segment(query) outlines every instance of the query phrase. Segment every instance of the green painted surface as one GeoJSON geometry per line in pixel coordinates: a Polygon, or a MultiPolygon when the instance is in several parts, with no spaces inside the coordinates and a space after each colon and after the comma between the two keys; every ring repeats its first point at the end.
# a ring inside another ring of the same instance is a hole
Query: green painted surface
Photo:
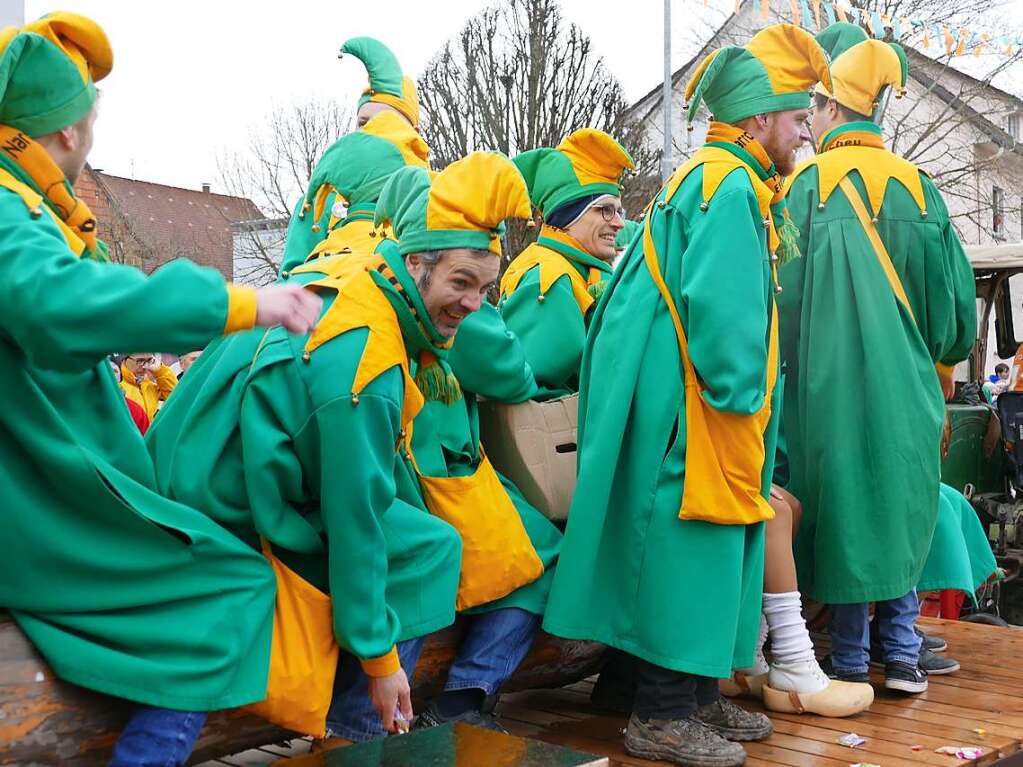
{"type": "Polygon", "coordinates": [[[946,408],[952,423],[952,436],[948,454],[941,466],[941,476],[944,483],[961,492],[967,483],[974,485],[976,493],[1004,492],[1004,455],[1000,447],[996,447],[991,457],[985,456],[983,446],[991,411],[983,406],[950,404],[946,408]]]}

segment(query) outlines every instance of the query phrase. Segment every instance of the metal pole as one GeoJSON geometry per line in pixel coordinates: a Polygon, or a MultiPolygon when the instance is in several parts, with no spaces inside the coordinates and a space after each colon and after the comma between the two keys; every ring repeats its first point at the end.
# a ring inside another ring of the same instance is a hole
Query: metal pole
{"type": "Polygon", "coordinates": [[[664,0],[664,76],[662,90],[663,140],[661,167],[661,173],[662,181],[667,181],[673,171],[672,140],[672,89],[671,50],[671,25],[670,0],[664,0]]]}

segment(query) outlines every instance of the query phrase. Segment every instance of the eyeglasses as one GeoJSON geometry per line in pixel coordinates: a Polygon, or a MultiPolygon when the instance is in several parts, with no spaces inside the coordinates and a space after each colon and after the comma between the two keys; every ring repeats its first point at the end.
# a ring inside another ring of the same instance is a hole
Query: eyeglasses
{"type": "Polygon", "coordinates": [[[612,222],[616,215],[624,222],[626,219],[626,212],[624,208],[613,204],[596,205],[591,208],[600,212],[605,222],[612,222]]]}

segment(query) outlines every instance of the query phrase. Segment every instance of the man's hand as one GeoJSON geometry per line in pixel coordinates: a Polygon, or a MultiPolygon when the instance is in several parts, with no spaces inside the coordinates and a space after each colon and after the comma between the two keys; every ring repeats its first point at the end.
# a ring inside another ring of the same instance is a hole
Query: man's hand
{"type": "Polygon", "coordinates": [[[395,712],[397,708],[408,723],[413,717],[408,680],[404,671],[400,669],[387,677],[369,677],[369,693],[372,704],[379,716],[384,730],[391,733],[400,732],[395,723],[395,712]]]}
{"type": "Polygon", "coordinates": [[[163,364],[161,354],[154,354],[154,355],[145,366],[145,374],[154,381],[157,373],[161,370],[163,364]]]}
{"type": "Polygon", "coordinates": [[[288,284],[266,287],[256,291],[257,302],[256,325],[263,327],[281,325],[290,332],[301,335],[310,332],[317,322],[321,309],[322,299],[314,293],[296,284],[288,284]]]}

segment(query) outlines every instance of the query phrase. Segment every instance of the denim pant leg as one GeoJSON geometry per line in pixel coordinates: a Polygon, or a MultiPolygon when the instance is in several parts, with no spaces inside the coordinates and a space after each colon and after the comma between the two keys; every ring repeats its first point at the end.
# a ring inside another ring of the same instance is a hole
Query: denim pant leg
{"type": "Polygon", "coordinates": [[[139,705],[128,721],[115,745],[109,767],[179,767],[185,764],[192,752],[195,741],[207,717],[207,712],[189,712],[139,705]]]}
{"type": "Polygon", "coordinates": [[[915,589],[901,598],[876,603],[875,612],[878,635],[886,662],[900,661],[917,667],[919,660],[921,640],[914,630],[915,622],[919,615],[919,602],[915,589]]]}
{"type": "MultiPolygon", "coordinates": [[[[369,678],[363,671],[357,658],[343,650],[339,657],[331,705],[327,717],[327,735],[344,738],[357,743],[387,735],[369,697],[369,678]]],[[[418,637],[396,644],[400,663],[410,681],[424,645],[425,637],[418,637]]]]}
{"type": "Polygon", "coordinates": [[[454,662],[449,670],[445,690],[453,690],[473,688],[482,689],[488,696],[496,693],[507,678],[511,676],[528,653],[539,629],[541,620],[540,616],[518,608],[506,608],[470,616],[468,630],[459,648],[454,662]]]}
{"type": "Polygon", "coordinates": [[[868,671],[869,653],[869,606],[866,602],[856,604],[841,604],[831,605],[831,620],[829,626],[832,648],[831,656],[834,669],[838,672],[853,673],[862,673],[868,671]]]}

